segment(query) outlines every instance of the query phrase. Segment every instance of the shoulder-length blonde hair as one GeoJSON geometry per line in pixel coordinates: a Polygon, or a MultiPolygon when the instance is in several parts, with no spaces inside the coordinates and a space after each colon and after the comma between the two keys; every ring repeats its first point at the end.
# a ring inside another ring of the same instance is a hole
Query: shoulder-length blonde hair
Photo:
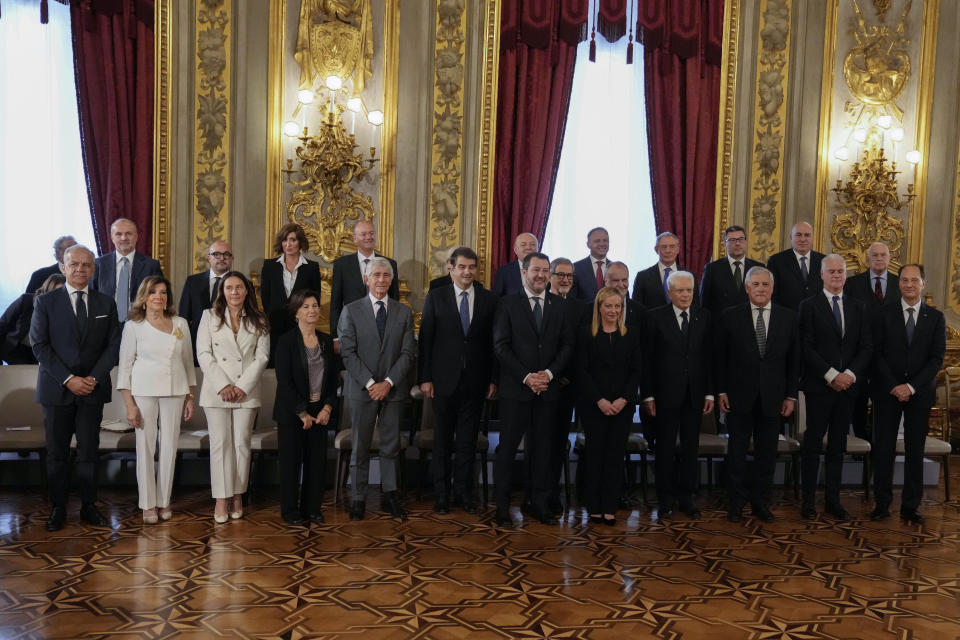
{"type": "Polygon", "coordinates": [[[626,307],[626,302],[625,298],[617,288],[607,286],[602,288],[598,293],[594,302],[591,326],[591,335],[596,336],[602,326],[602,321],[600,318],[600,310],[601,306],[606,299],[612,296],[618,297],[621,302],[621,313],[617,320],[618,330],[621,335],[625,335],[627,331],[625,323],[626,307]]]}
{"type": "Polygon", "coordinates": [[[176,316],[176,308],[173,301],[173,291],[169,280],[162,276],[153,275],[145,278],[138,289],[136,297],[129,311],[129,319],[136,322],[140,322],[144,320],[146,316],[146,301],[152,289],[160,284],[165,285],[167,293],[167,305],[163,312],[165,317],[171,317],[176,316]]]}

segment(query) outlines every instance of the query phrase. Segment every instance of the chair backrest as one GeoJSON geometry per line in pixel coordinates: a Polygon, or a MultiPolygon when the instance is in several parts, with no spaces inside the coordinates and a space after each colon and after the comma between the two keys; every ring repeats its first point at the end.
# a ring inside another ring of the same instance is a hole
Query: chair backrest
{"type": "Polygon", "coordinates": [[[954,366],[947,366],[944,372],[945,402],[944,416],[940,423],[939,429],[941,433],[935,435],[934,430],[935,430],[934,421],[931,421],[930,434],[943,440],[950,442],[952,434],[952,430],[953,413],[955,409],[960,411],[960,367],[954,366]]]}
{"type": "Polygon", "coordinates": [[[258,411],[255,428],[269,428],[275,426],[273,415],[275,405],[277,386],[277,382],[275,369],[265,369],[260,380],[260,391],[261,405],[258,411]]]}
{"type": "Polygon", "coordinates": [[[39,365],[10,365],[0,366],[0,424],[7,426],[32,426],[43,429],[43,418],[41,406],[34,401],[34,396],[37,380],[39,365]]]}

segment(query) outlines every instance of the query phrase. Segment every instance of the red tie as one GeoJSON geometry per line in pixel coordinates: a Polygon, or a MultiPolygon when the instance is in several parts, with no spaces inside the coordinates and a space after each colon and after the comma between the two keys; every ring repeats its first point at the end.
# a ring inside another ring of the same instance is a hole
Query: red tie
{"type": "Polygon", "coordinates": [[[599,260],[596,264],[596,283],[598,291],[604,287],[605,282],[603,273],[602,269],[603,261],[599,260]]]}
{"type": "Polygon", "coordinates": [[[875,286],[874,293],[875,297],[879,303],[883,304],[883,293],[879,275],[875,279],[875,286]]]}

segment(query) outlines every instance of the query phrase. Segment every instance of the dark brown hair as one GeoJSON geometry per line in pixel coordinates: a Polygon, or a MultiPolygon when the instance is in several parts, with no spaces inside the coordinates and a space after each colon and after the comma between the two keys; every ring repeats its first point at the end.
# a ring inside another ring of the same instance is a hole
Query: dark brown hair
{"type": "Polygon", "coordinates": [[[221,327],[226,321],[227,304],[223,291],[229,278],[236,278],[241,280],[246,290],[246,295],[242,304],[241,318],[243,323],[256,334],[263,335],[269,333],[269,323],[264,313],[260,310],[252,284],[242,272],[230,270],[223,275],[218,288],[217,296],[211,310],[219,320],[221,327]]]}
{"type": "Polygon", "coordinates": [[[312,297],[316,299],[318,306],[321,302],[321,294],[318,292],[311,289],[301,289],[293,291],[287,306],[287,309],[291,316],[295,316],[300,307],[303,305],[306,299],[312,297]]]}
{"type": "Polygon", "coordinates": [[[298,224],[290,222],[282,226],[278,232],[273,247],[274,253],[279,256],[283,253],[282,243],[290,233],[295,233],[299,244],[299,249],[302,253],[308,251],[309,247],[309,242],[303,228],[298,224]]]}
{"type": "Polygon", "coordinates": [[[144,320],[146,316],[146,301],[152,289],[161,284],[165,285],[167,293],[167,306],[163,312],[165,317],[175,317],[177,312],[173,300],[174,296],[171,284],[164,276],[153,275],[145,278],[138,289],[136,297],[129,310],[129,320],[136,322],[140,322],[144,320]]]}

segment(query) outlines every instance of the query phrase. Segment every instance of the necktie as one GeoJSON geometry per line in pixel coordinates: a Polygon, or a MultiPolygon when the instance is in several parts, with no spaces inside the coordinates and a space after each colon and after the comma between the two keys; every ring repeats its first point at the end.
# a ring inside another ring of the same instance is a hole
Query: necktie
{"type": "Polygon", "coordinates": [[[366,292],[369,293],[369,286],[366,282],[365,277],[368,271],[370,259],[365,257],[363,260],[363,268],[362,279],[364,280],[366,292]]]}
{"type": "Polygon", "coordinates": [[[601,260],[596,262],[596,285],[598,291],[604,287],[605,282],[602,269],[603,261],[601,260]]]}
{"type": "Polygon", "coordinates": [[[743,276],[741,268],[741,261],[735,261],[734,266],[735,266],[734,277],[734,281],[738,290],[742,289],[743,285],[743,276]]]}
{"type": "Polygon", "coordinates": [[[76,317],[77,325],[81,335],[84,335],[87,328],[88,316],[86,305],[84,301],[84,291],[76,291],[76,317]]]}
{"type": "Polygon", "coordinates": [[[916,326],[914,315],[914,310],[912,307],[907,309],[908,315],[908,319],[906,323],[906,331],[908,344],[911,344],[913,339],[916,326]]]}
{"type": "Polygon", "coordinates": [[[806,262],[807,258],[806,256],[800,256],[800,268],[802,277],[805,283],[808,278],[809,273],[806,262]]]}
{"type": "Polygon", "coordinates": [[[875,284],[874,293],[875,297],[879,303],[883,304],[883,297],[884,299],[881,283],[881,279],[878,275],[875,279],[875,284]]]}
{"type": "Polygon", "coordinates": [[[130,264],[127,257],[121,257],[121,266],[115,294],[119,321],[124,322],[128,319],[130,302],[130,264]]]}
{"type": "Polygon", "coordinates": [[[757,318],[755,328],[755,334],[758,350],[761,356],[763,358],[765,354],[766,332],[766,328],[763,316],[764,308],[757,308],[757,318]]]}
{"type": "Polygon", "coordinates": [[[669,276],[671,272],[671,268],[667,266],[664,270],[663,286],[665,295],[668,293],[668,286],[667,281],[669,276]]]}
{"type": "Polygon", "coordinates": [[[376,323],[380,339],[382,341],[384,336],[386,323],[386,312],[383,300],[375,302],[378,308],[376,315],[376,323]]]}
{"type": "Polygon", "coordinates": [[[464,291],[460,293],[461,299],[459,307],[460,320],[464,336],[466,336],[469,330],[470,326],[469,304],[468,297],[468,292],[464,291]]]}
{"type": "Polygon", "coordinates": [[[842,315],[841,310],[839,304],[840,297],[835,294],[832,298],[833,303],[832,308],[834,317],[838,328],[842,335],[843,331],[843,326],[842,315]]]}
{"type": "Polygon", "coordinates": [[[681,319],[681,330],[682,334],[686,336],[688,333],[689,328],[688,315],[686,311],[682,311],[680,315],[681,319]]]}
{"type": "Polygon", "coordinates": [[[533,313],[536,327],[539,333],[541,329],[542,323],[542,309],[539,297],[534,296],[530,298],[534,301],[534,306],[533,313]]]}
{"type": "Polygon", "coordinates": [[[220,275],[214,278],[210,299],[211,307],[216,299],[219,292],[219,288],[221,280],[220,275]]]}

